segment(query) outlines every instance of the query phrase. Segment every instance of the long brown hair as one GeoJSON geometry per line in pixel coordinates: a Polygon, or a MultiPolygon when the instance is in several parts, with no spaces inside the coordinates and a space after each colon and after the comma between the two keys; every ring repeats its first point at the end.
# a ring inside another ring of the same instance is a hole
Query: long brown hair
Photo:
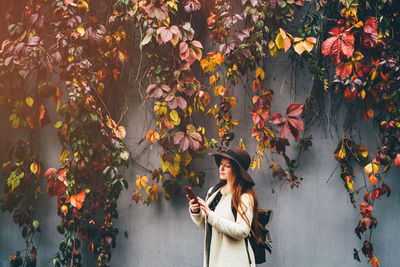
{"type": "MultiPolygon", "coordinates": [[[[232,171],[235,177],[235,180],[233,184],[233,188],[231,188],[232,196],[232,204],[238,213],[251,229],[251,231],[258,243],[262,242],[261,235],[261,230],[258,224],[258,202],[257,197],[253,188],[253,184],[248,182],[241,177],[239,167],[236,162],[226,157],[230,162],[232,167],[232,171]],[[246,193],[251,196],[253,203],[253,217],[251,225],[250,222],[246,215],[247,208],[241,200],[241,196],[246,193]]],[[[221,186],[227,182],[226,180],[221,180],[218,185],[221,186]]],[[[222,157],[218,160],[220,165],[222,157]]]]}

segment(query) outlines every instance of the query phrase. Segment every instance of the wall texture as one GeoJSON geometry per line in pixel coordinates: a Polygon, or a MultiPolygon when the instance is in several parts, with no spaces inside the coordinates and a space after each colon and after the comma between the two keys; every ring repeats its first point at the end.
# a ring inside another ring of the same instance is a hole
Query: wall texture
{"type": "MultiPolygon", "coordinates": [[[[321,129],[314,133],[313,146],[303,155],[301,167],[296,173],[304,178],[299,189],[291,189],[272,176],[266,162],[260,170],[249,171],[256,182],[256,190],[261,207],[274,209],[274,215],[270,227],[271,235],[274,242],[272,255],[268,255],[267,263],[259,266],[294,267],[368,266],[364,257],[360,254],[363,264],[359,263],[353,259],[353,247],[358,249],[363,245],[353,232],[360,216],[354,210],[339,174],[339,169],[327,183],[328,178],[337,165],[333,155],[340,133],[326,131],[321,129]]],[[[136,174],[145,174],[143,167],[158,166],[158,147],[142,143],[138,144],[145,134],[146,130],[154,122],[144,108],[137,110],[140,104],[140,98],[134,94],[130,100],[130,110],[127,116],[127,135],[126,142],[135,160],[124,173],[130,182],[131,187],[122,196],[119,202],[119,210],[120,218],[115,222],[120,230],[117,242],[117,248],[113,251],[111,266],[157,267],[162,266],[172,267],[177,266],[197,267],[202,265],[203,232],[193,224],[189,216],[187,201],[183,194],[169,201],[162,199],[149,207],[133,202],[131,198],[136,174]]],[[[385,179],[394,191],[388,202],[385,197],[376,204],[374,213],[378,219],[378,226],[373,235],[373,242],[382,266],[389,267],[398,266],[400,261],[398,241],[400,236],[397,226],[400,220],[400,184],[398,180],[399,170],[395,170],[385,179]]],[[[52,258],[57,251],[58,242],[63,237],[55,230],[59,220],[56,214],[56,200],[43,193],[35,204],[42,232],[36,236],[34,241],[38,248],[38,266],[52,266],[52,258]]],[[[293,99],[294,91],[289,89],[291,77],[289,63],[285,57],[266,63],[266,86],[275,91],[273,111],[283,112],[290,102],[297,101],[301,103],[304,99],[293,99]]],[[[9,255],[24,247],[23,241],[18,227],[12,222],[12,215],[2,212],[0,223],[0,266],[8,266],[9,255]]],[[[236,132],[237,136],[242,136],[250,154],[254,152],[254,141],[250,138],[252,122],[249,112],[250,98],[241,85],[232,90],[239,101],[235,111],[235,116],[240,122],[236,132]]],[[[54,129],[50,125],[38,136],[42,148],[40,156],[46,169],[58,165],[57,159],[60,148],[54,129]]],[[[211,157],[195,160],[195,166],[206,173],[206,181],[203,187],[194,189],[198,195],[204,197],[208,188],[217,182],[217,169],[211,157]]],[[[300,71],[296,79],[296,91],[298,95],[305,95],[311,83],[310,79],[300,71]]],[[[5,160],[6,154],[3,149],[7,141],[19,138],[4,127],[0,131],[1,159],[5,160]]],[[[374,136],[362,135],[362,141],[371,151],[375,151],[374,136]]],[[[215,124],[211,118],[197,118],[209,122],[208,134],[215,137],[215,124]]],[[[85,259],[84,266],[96,266],[92,260],[85,259]]],[[[359,168],[356,184],[363,183],[359,168]]],[[[7,118],[1,117],[2,125],[6,125],[7,118]]],[[[0,177],[1,185],[5,182],[4,177],[0,177]]],[[[356,200],[363,198],[361,194],[356,196],[356,200]]],[[[238,144],[237,137],[232,144],[238,144]]]]}

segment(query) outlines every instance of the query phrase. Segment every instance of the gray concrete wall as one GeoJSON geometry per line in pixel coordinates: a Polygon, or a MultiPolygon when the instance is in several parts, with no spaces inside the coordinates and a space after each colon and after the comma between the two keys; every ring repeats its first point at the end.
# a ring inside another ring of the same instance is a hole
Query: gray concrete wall
{"type": "MultiPolygon", "coordinates": [[[[250,171],[256,183],[256,190],[261,207],[274,209],[274,215],[270,228],[273,244],[273,253],[267,257],[267,263],[259,266],[288,267],[306,267],[369,266],[361,253],[362,265],[353,259],[353,248],[361,248],[363,241],[358,240],[354,232],[360,216],[353,207],[337,170],[328,184],[327,179],[336,166],[333,156],[338,140],[337,133],[333,132],[333,137],[327,137],[322,129],[315,133],[311,149],[303,155],[303,162],[296,174],[305,178],[298,189],[291,189],[285,184],[280,192],[281,181],[273,178],[266,162],[260,170],[250,171]]],[[[134,163],[124,172],[130,183],[130,189],[124,192],[119,201],[120,218],[115,222],[120,231],[117,241],[117,248],[113,250],[111,266],[133,266],[137,267],[180,266],[194,267],[201,266],[203,255],[203,232],[192,223],[188,213],[187,201],[183,194],[169,201],[162,199],[149,207],[132,202],[131,197],[136,174],[146,174],[140,165],[150,168],[158,165],[158,147],[138,143],[152,123],[152,116],[146,113],[144,109],[137,111],[141,100],[135,93],[130,100],[130,110],[127,116],[127,134],[126,143],[138,164],[134,163]]],[[[378,227],[374,232],[372,240],[382,266],[389,267],[399,266],[400,256],[398,244],[399,232],[397,228],[400,216],[400,184],[398,180],[399,170],[393,170],[385,179],[394,192],[388,201],[385,197],[376,203],[374,213],[378,219],[378,227]]],[[[34,241],[38,248],[38,266],[51,266],[52,258],[58,250],[58,243],[63,237],[55,230],[59,220],[56,214],[56,200],[43,193],[35,204],[37,209],[36,215],[40,222],[42,233],[36,235],[34,241]]],[[[275,90],[274,111],[285,112],[287,105],[293,101],[303,102],[304,98],[295,99],[289,87],[290,79],[289,63],[285,57],[281,57],[266,64],[266,86],[275,90]]],[[[25,246],[19,230],[8,213],[1,213],[0,228],[0,266],[8,266],[9,255],[25,246]]],[[[238,105],[235,110],[235,117],[240,123],[236,131],[237,136],[242,136],[250,154],[254,153],[255,143],[251,136],[252,121],[249,115],[250,98],[239,85],[233,92],[238,99],[238,105]]],[[[40,156],[46,168],[56,166],[60,147],[56,138],[55,130],[50,125],[40,133],[40,140],[42,149],[40,156]]],[[[217,182],[217,170],[212,158],[196,159],[195,166],[206,173],[206,181],[204,187],[194,189],[198,195],[204,197],[208,188],[217,182]]],[[[299,72],[296,91],[300,95],[304,95],[311,83],[309,77],[299,72]]],[[[2,150],[8,139],[17,138],[3,127],[0,131],[2,150]]],[[[375,151],[374,137],[363,133],[362,140],[371,151],[375,151]]],[[[208,136],[215,136],[215,122],[206,118],[197,119],[209,121],[208,136]]],[[[360,169],[356,169],[356,184],[362,183],[360,169]]],[[[95,266],[93,260],[85,259],[85,266],[95,266]]],[[[1,117],[2,124],[6,125],[7,118],[1,117]]],[[[357,200],[361,200],[363,194],[355,196],[357,200]]],[[[6,155],[3,151],[1,157],[3,161],[6,155]]],[[[364,128],[371,125],[362,122],[364,128]]],[[[2,184],[6,181],[1,177],[2,184]]],[[[233,143],[239,143],[236,138],[233,143]]]]}

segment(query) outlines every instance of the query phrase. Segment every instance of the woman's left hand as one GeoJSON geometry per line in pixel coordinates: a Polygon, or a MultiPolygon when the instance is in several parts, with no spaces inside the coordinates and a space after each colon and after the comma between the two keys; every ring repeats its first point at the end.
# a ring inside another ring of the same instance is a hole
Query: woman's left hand
{"type": "Polygon", "coordinates": [[[203,199],[199,198],[198,197],[198,201],[200,205],[200,208],[204,211],[207,216],[209,215],[211,211],[209,207],[207,205],[203,199]]]}

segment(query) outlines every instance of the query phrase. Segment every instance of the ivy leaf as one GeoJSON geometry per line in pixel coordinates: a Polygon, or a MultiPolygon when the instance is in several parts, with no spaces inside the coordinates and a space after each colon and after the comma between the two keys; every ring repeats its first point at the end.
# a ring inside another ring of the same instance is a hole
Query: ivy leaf
{"type": "Polygon", "coordinates": [[[154,144],[156,142],[160,139],[160,136],[158,132],[154,131],[151,128],[146,134],[146,141],[150,141],[154,144]]]}
{"type": "Polygon", "coordinates": [[[378,25],[376,19],[374,18],[369,18],[365,23],[364,29],[363,31],[362,40],[361,42],[364,47],[370,48],[375,47],[378,41],[378,34],[377,29],[378,25]]]}
{"type": "Polygon", "coordinates": [[[291,41],[290,39],[291,35],[287,33],[286,32],[286,31],[281,28],[279,28],[279,32],[277,36],[276,35],[275,43],[278,49],[282,49],[283,48],[286,53],[288,49],[289,49],[291,45],[291,41]]]}
{"type": "Polygon", "coordinates": [[[140,189],[138,190],[142,190],[146,185],[148,181],[148,180],[147,176],[143,176],[137,175],[136,184],[136,186],[140,189]]]}
{"type": "Polygon", "coordinates": [[[151,41],[153,35],[153,31],[148,31],[144,37],[140,44],[140,47],[142,47],[147,44],[151,41]]]}
{"type": "Polygon", "coordinates": [[[81,190],[78,194],[71,195],[71,196],[69,200],[70,204],[79,210],[81,209],[85,200],[86,195],[85,190],[81,190]]]}
{"type": "Polygon", "coordinates": [[[132,200],[133,200],[137,203],[143,201],[144,197],[143,199],[143,196],[139,191],[135,189],[136,190],[133,190],[132,200]]]}
{"type": "Polygon", "coordinates": [[[354,36],[347,32],[343,32],[345,27],[335,27],[329,32],[334,36],[327,39],[323,44],[321,49],[324,56],[330,56],[332,60],[335,65],[340,63],[343,59],[351,57],[354,51],[354,36]]]}
{"type": "Polygon", "coordinates": [[[184,8],[187,13],[195,12],[196,11],[200,9],[201,7],[201,5],[199,1],[197,0],[186,0],[184,3],[184,8]]]}
{"type": "Polygon", "coordinates": [[[286,122],[286,118],[282,115],[280,113],[276,113],[272,115],[270,122],[274,124],[281,124],[285,122],[286,122]]]}
{"type": "Polygon", "coordinates": [[[352,73],[353,69],[353,65],[349,62],[344,63],[343,61],[336,66],[336,74],[341,78],[348,76],[352,73]]]}
{"type": "Polygon", "coordinates": [[[147,87],[146,92],[149,97],[156,98],[161,98],[164,94],[166,92],[170,92],[171,90],[169,86],[164,84],[160,84],[159,83],[155,84],[151,84],[147,87]]]}
{"type": "Polygon", "coordinates": [[[369,174],[374,173],[372,174],[377,174],[379,171],[379,166],[377,164],[373,163],[368,163],[370,164],[367,164],[364,168],[365,173],[369,175],[369,174]]]}
{"type": "Polygon", "coordinates": [[[303,110],[303,106],[301,104],[297,103],[292,103],[287,107],[286,114],[288,116],[297,116],[301,114],[303,110]]]}

